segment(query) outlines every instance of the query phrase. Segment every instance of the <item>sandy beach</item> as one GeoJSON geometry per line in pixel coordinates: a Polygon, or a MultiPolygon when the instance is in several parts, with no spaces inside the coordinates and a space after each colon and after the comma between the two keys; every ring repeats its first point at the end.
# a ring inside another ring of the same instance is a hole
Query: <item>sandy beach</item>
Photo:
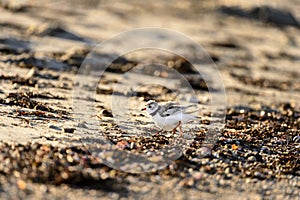
{"type": "Polygon", "coordinates": [[[33,0],[21,1],[0,0],[0,132],[0,199],[210,199],[300,199],[300,13],[300,2],[296,0],[278,1],[258,1],[248,2],[236,0],[196,1],[108,1],[95,0],[79,1],[37,1],[33,0]],[[140,111],[150,99],[160,102],[176,101],[184,105],[192,104],[196,110],[196,120],[183,126],[184,137],[178,133],[166,132],[155,134],[159,131],[145,111],[140,111]]]}

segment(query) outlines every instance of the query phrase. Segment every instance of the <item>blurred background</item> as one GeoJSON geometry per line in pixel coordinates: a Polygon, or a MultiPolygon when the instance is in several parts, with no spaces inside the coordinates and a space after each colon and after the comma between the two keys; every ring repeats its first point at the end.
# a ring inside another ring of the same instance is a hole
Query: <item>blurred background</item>
{"type": "Polygon", "coordinates": [[[240,102],[248,103],[259,96],[264,97],[257,100],[270,102],[292,100],[295,104],[299,99],[299,69],[300,49],[299,18],[300,2],[296,0],[282,1],[278,0],[272,1],[257,0],[253,1],[226,0],[178,1],[158,1],[144,2],[132,0],[127,2],[115,0],[60,1],[2,0],[1,4],[0,32],[2,52],[15,50],[19,53],[23,51],[32,52],[36,55],[49,60],[54,59],[56,63],[67,60],[71,57],[77,57],[77,63],[71,63],[80,65],[80,57],[83,59],[87,52],[101,41],[108,39],[121,32],[137,28],[149,27],[166,28],[181,32],[202,45],[218,66],[223,76],[228,96],[228,101],[230,105],[240,102]]]}

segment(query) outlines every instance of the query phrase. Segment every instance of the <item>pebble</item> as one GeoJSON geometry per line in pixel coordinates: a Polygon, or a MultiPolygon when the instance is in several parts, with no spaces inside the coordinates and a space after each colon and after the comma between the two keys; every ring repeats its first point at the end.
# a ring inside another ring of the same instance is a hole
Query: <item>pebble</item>
{"type": "Polygon", "coordinates": [[[22,180],[18,180],[17,183],[18,188],[21,190],[25,190],[26,188],[26,182],[22,180]]]}
{"type": "Polygon", "coordinates": [[[101,115],[107,117],[113,117],[113,114],[109,111],[105,109],[104,108],[101,112],[101,115]]]}
{"type": "Polygon", "coordinates": [[[249,156],[247,159],[248,162],[256,162],[256,157],[254,156],[249,156]]]}
{"type": "Polygon", "coordinates": [[[88,128],[87,124],[86,126],[87,122],[81,122],[83,123],[78,123],[78,125],[76,125],[80,128],[88,128]]]}
{"type": "MultiPolygon", "coordinates": [[[[177,137],[162,135],[143,138],[139,136],[125,136],[116,129],[107,129],[107,136],[116,144],[121,141],[128,141],[128,148],[123,151],[131,151],[135,153],[144,153],[147,157],[148,163],[128,163],[118,167],[122,170],[140,172],[147,170],[153,170],[156,176],[171,178],[178,177],[178,187],[204,187],[208,188],[207,183],[212,190],[218,191],[218,187],[244,187],[235,180],[241,180],[248,186],[252,186],[270,178],[275,182],[279,180],[290,180],[289,186],[298,186],[300,181],[294,181],[297,176],[295,161],[298,155],[294,145],[284,147],[278,142],[285,139],[282,131],[276,131],[276,118],[272,118],[267,122],[269,123],[254,129],[248,127],[247,123],[253,123],[251,109],[244,109],[245,112],[240,112],[232,111],[232,116],[244,114],[242,121],[234,119],[232,121],[228,120],[226,129],[222,132],[213,145],[207,147],[208,144],[202,144],[202,138],[198,136],[184,145],[185,150],[182,156],[165,168],[168,163],[159,170],[155,164],[164,162],[165,157],[170,156],[172,152],[160,151],[160,149],[172,143],[177,137]],[[282,154],[292,161],[289,166],[280,156],[282,154]],[[271,139],[266,132],[271,130],[277,135],[271,139]],[[161,156],[160,152],[165,152],[161,156]],[[243,130],[237,130],[238,127],[243,130]]],[[[114,178],[125,179],[128,175],[127,173],[107,167],[103,164],[103,160],[111,165],[118,165],[120,161],[127,163],[127,157],[119,157],[115,156],[114,151],[109,151],[101,152],[96,158],[103,158],[95,161],[95,157],[89,157],[86,149],[81,149],[76,147],[68,148],[61,148],[38,144],[21,145],[11,144],[1,144],[2,152],[6,152],[9,156],[3,157],[3,162],[0,163],[0,171],[9,175],[13,169],[15,177],[21,177],[29,180],[37,179],[57,184],[66,183],[72,183],[73,180],[83,181],[83,179],[94,181],[95,180],[105,180],[114,178]],[[49,170],[56,170],[57,174],[54,179],[50,177],[54,175],[49,174],[49,170]],[[19,166],[19,162],[22,162],[22,168],[13,168],[19,166]],[[50,151],[52,158],[48,157],[50,151]]],[[[49,128],[56,130],[62,130],[67,133],[68,126],[62,129],[54,124],[49,124],[49,128]]],[[[294,122],[292,119],[288,118],[285,128],[289,129],[294,122]]],[[[152,178],[152,173],[142,175],[146,178],[152,178]]],[[[27,185],[24,180],[25,184],[20,182],[18,187],[23,188],[27,185]]],[[[265,190],[269,191],[274,188],[268,185],[265,190]]],[[[291,138],[297,138],[295,130],[291,138]]],[[[69,128],[71,133],[75,128],[69,128]]],[[[85,144],[86,148],[90,144],[85,144]]],[[[108,146],[106,149],[113,148],[108,146]]]]}
{"type": "Polygon", "coordinates": [[[207,157],[211,156],[212,153],[210,148],[208,147],[201,147],[201,148],[196,150],[196,152],[199,156],[203,157],[207,157]]]}
{"type": "Polygon", "coordinates": [[[263,151],[265,153],[269,154],[270,152],[270,148],[266,146],[262,146],[261,151],[263,151]]]}
{"type": "Polygon", "coordinates": [[[40,187],[39,188],[42,193],[45,193],[49,191],[47,186],[45,185],[40,185],[40,187]]]}
{"type": "Polygon", "coordinates": [[[300,136],[298,135],[299,136],[295,136],[293,139],[294,142],[296,143],[300,143],[300,136]]]}
{"type": "Polygon", "coordinates": [[[192,175],[195,180],[199,180],[205,175],[201,172],[194,172],[192,175]]]}
{"type": "Polygon", "coordinates": [[[29,79],[33,77],[34,75],[38,73],[38,70],[34,67],[32,68],[28,71],[28,72],[25,77],[25,79],[29,79]]]}
{"type": "Polygon", "coordinates": [[[259,179],[264,179],[265,177],[266,176],[262,173],[257,171],[254,172],[254,177],[255,177],[259,179]]]}
{"type": "Polygon", "coordinates": [[[59,127],[51,124],[50,123],[49,128],[59,131],[63,130],[59,127]]]}
{"type": "Polygon", "coordinates": [[[63,132],[68,133],[74,133],[75,129],[76,128],[63,128],[63,132]]]}
{"type": "Polygon", "coordinates": [[[224,172],[226,173],[224,174],[230,174],[231,172],[231,171],[230,167],[227,167],[224,172]]]}

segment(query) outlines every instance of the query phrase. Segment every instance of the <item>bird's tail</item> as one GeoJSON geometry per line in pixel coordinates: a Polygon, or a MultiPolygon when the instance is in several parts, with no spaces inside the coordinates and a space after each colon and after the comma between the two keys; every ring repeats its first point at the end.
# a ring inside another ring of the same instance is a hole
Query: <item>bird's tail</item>
{"type": "MultiPolygon", "coordinates": [[[[189,109],[190,108],[197,108],[197,105],[193,104],[191,105],[186,106],[185,110],[189,109]]],[[[196,112],[199,111],[198,109],[196,110],[185,111],[186,114],[191,114],[196,112]]]]}
{"type": "Polygon", "coordinates": [[[194,113],[199,112],[199,110],[196,104],[192,104],[187,106],[186,105],[184,113],[187,114],[191,115],[192,117],[192,119],[190,120],[201,119],[201,117],[193,115],[194,113]],[[196,108],[196,111],[195,109],[187,111],[189,108],[196,108]]]}

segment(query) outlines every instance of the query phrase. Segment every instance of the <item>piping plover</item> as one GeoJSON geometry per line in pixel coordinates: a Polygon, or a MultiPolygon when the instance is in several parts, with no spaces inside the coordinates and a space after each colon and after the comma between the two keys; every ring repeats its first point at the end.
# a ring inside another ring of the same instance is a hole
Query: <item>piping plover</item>
{"type": "Polygon", "coordinates": [[[179,126],[180,130],[180,135],[182,135],[182,129],[181,125],[195,119],[197,117],[191,114],[197,111],[192,111],[188,112],[187,109],[196,105],[184,106],[182,106],[175,102],[170,102],[170,101],[162,105],[160,105],[156,102],[153,100],[151,100],[147,102],[146,107],[141,110],[146,110],[151,117],[155,124],[161,129],[158,133],[164,130],[169,131],[173,131],[174,134],[176,130],[179,126]]]}

